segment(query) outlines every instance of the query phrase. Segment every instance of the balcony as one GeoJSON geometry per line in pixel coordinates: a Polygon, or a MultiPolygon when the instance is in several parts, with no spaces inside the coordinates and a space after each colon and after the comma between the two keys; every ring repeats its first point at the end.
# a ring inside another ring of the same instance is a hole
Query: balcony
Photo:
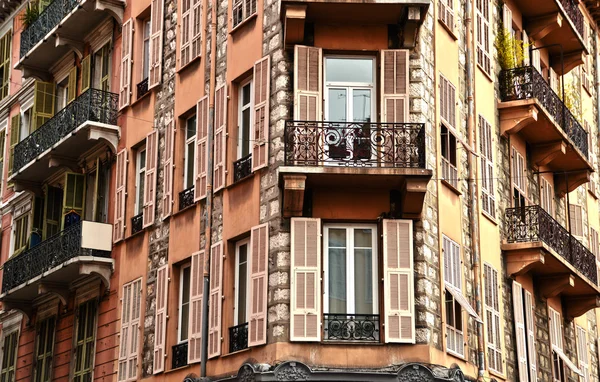
{"type": "Polygon", "coordinates": [[[4,309],[16,308],[26,313],[31,310],[32,301],[42,294],[49,293],[55,293],[66,303],[71,284],[83,277],[94,275],[99,276],[107,287],[114,267],[114,260],[110,257],[112,246],[112,226],[108,224],[85,221],[81,221],[74,224],[48,239],[18,255],[11,258],[4,263],[2,278],[2,292],[0,299],[4,304],[4,309]]]}
{"type": "Polygon", "coordinates": [[[425,168],[425,125],[420,123],[362,123],[315,121],[286,121],[284,136],[284,165],[279,170],[284,188],[284,217],[301,216],[303,207],[304,188],[369,188],[399,190],[402,198],[402,216],[406,218],[419,218],[427,186],[432,174],[431,170],[425,168]]]}
{"type": "Polygon", "coordinates": [[[20,60],[16,65],[16,69],[23,69],[25,78],[32,75],[44,77],[52,65],[59,59],[73,49],[81,56],[85,45],[82,39],[108,18],[113,16],[121,26],[123,19],[123,10],[125,2],[118,0],[54,0],[43,10],[35,21],[20,33],[20,60]]]}
{"type": "Polygon", "coordinates": [[[190,206],[194,205],[195,201],[194,200],[194,192],[195,188],[196,187],[192,186],[184,190],[179,193],[179,209],[180,211],[190,206]]]}
{"type": "Polygon", "coordinates": [[[180,344],[174,345],[172,348],[172,369],[175,369],[189,365],[188,364],[188,341],[180,344]]]}
{"type": "Polygon", "coordinates": [[[133,235],[143,230],[143,212],[136,215],[131,218],[131,235],[133,235]]]}
{"type": "Polygon", "coordinates": [[[562,295],[568,317],[572,318],[580,316],[590,309],[600,306],[600,289],[598,285],[598,276],[595,256],[579,241],[539,206],[529,206],[518,208],[510,208],[505,210],[505,224],[506,238],[501,248],[505,252],[508,275],[515,275],[529,273],[534,276],[534,282],[542,295],[546,298],[562,295]]]}
{"type": "Polygon", "coordinates": [[[360,315],[354,314],[324,314],[324,334],[323,341],[348,342],[380,342],[380,315],[364,314],[360,315]]]}
{"type": "Polygon", "coordinates": [[[117,123],[118,98],[116,94],[90,88],[36,130],[16,145],[14,151],[13,173],[10,179],[16,183],[39,183],[46,179],[59,170],[61,165],[77,162],[78,158],[98,144],[98,140],[108,143],[109,148],[115,153],[120,133],[117,123]]]}
{"type": "Polygon", "coordinates": [[[231,353],[239,351],[248,348],[248,323],[244,323],[239,325],[229,328],[229,352],[231,353]]]}
{"type": "Polygon", "coordinates": [[[149,78],[147,76],[146,78],[139,83],[138,83],[136,87],[137,89],[137,99],[139,99],[143,97],[144,95],[148,93],[149,78]]]}
{"type": "Polygon", "coordinates": [[[589,180],[589,174],[593,169],[588,159],[588,138],[587,133],[571,112],[552,89],[539,72],[534,67],[522,67],[515,69],[502,71],[500,75],[500,96],[501,100],[498,105],[500,116],[502,135],[519,134],[532,146],[532,161],[537,166],[547,166],[551,171],[562,172],[569,172],[569,178],[567,183],[563,174],[555,177],[556,188],[560,195],[564,195],[567,191],[571,191],[589,180]]]}
{"type": "Polygon", "coordinates": [[[252,155],[250,154],[234,162],[233,166],[234,168],[234,183],[244,179],[252,174],[252,155]]]}

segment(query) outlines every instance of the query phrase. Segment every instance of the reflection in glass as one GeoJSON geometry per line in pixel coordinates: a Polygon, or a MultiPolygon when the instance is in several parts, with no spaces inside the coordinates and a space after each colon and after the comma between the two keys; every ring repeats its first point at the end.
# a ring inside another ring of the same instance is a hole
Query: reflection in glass
{"type": "Polygon", "coordinates": [[[369,58],[327,58],[326,67],[326,82],[341,82],[364,83],[373,83],[373,60],[369,58]]]}

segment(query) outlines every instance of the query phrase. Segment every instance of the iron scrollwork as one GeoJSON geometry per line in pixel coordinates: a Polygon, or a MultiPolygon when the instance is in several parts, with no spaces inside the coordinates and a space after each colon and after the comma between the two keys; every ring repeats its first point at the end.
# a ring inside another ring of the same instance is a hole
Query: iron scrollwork
{"type": "Polygon", "coordinates": [[[138,99],[145,95],[148,92],[149,88],[149,78],[147,77],[139,83],[137,85],[137,97],[138,99]]]}
{"type": "Polygon", "coordinates": [[[248,347],[248,323],[245,323],[235,326],[229,328],[229,352],[231,353],[245,349],[248,347]]]}
{"type": "Polygon", "coordinates": [[[379,330],[380,326],[379,319],[379,315],[365,314],[360,315],[356,314],[324,314],[324,341],[362,341],[379,342],[379,330]]]}
{"type": "Polygon", "coordinates": [[[574,24],[577,31],[583,39],[584,33],[584,20],[583,15],[580,10],[577,3],[572,0],[560,0],[564,10],[567,15],[574,24]]]}
{"type": "Polygon", "coordinates": [[[172,349],[172,369],[180,368],[181,367],[187,366],[188,362],[188,342],[184,342],[173,346],[172,349]]]}
{"type": "Polygon", "coordinates": [[[132,235],[142,231],[143,227],[143,212],[137,215],[136,215],[131,218],[131,233],[132,235]]]}
{"type": "Polygon", "coordinates": [[[194,186],[193,186],[184,190],[179,193],[179,209],[180,211],[194,204],[194,190],[195,190],[194,186]]]}
{"type": "Polygon", "coordinates": [[[234,162],[233,167],[234,165],[234,182],[237,182],[251,175],[252,173],[252,155],[250,154],[234,162]]]}

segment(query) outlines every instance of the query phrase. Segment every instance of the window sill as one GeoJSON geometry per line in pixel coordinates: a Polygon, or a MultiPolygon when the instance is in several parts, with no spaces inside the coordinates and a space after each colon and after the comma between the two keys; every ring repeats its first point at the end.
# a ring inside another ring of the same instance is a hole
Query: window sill
{"type": "Polygon", "coordinates": [[[179,74],[187,69],[192,66],[192,64],[201,59],[201,55],[198,55],[198,56],[192,59],[185,65],[179,67],[179,69],[177,69],[177,73],[179,74]]]}
{"type": "MultiPolygon", "coordinates": [[[[493,83],[493,80],[490,73],[486,72],[483,67],[479,64],[477,64],[477,66],[480,71],[487,79],[490,83],[493,83]]],[[[492,69],[493,68],[490,68],[490,72],[492,69]]]]}
{"type": "Polygon", "coordinates": [[[451,356],[461,360],[465,362],[467,362],[466,357],[463,355],[461,355],[450,350],[446,349],[446,353],[451,356]]]}
{"type": "Polygon", "coordinates": [[[189,210],[195,209],[195,208],[198,203],[199,202],[193,202],[195,203],[191,204],[188,206],[175,212],[170,215],[171,217],[175,217],[189,210]]]}
{"type": "Polygon", "coordinates": [[[244,20],[234,27],[233,26],[229,32],[230,35],[234,34],[237,31],[241,29],[242,29],[243,26],[249,24],[250,21],[255,19],[258,17],[257,12],[255,12],[244,20]]]}
{"type": "Polygon", "coordinates": [[[482,210],[482,215],[486,217],[490,222],[497,226],[498,224],[497,220],[488,213],[482,210]]]}
{"type": "MultiPolygon", "coordinates": [[[[133,102],[131,103],[129,107],[132,108],[138,104],[142,102],[141,101],[150,96],[153,92],[154,87],[153,89],[149,89],[145,94],[138,98],[133,102]]],[[[125,110],[126,108],[122,109],[125,110]]]]}
{"type": "Polygon", "coordinates": [[[248,347],[247,348],[233,352],[221,355],[220,359],[221,358],[224,358],[237,355],[242,353],[250,351],[253,348],[248,347]]]}
{"type": "Polygon", "coordinates": [[[586,93],[591,97],[593,97],[591,90],[589,89],[590,87],[589,85],[588,87],[582,86],[586,93]]]}
{"type": "Polygon", "coordinates": [[[183,366],[177,368],[164,371],[163,374],[165,375],[182,370],[190,367],[192,365],[188,363],[187,365],[183,366]]]}
{"type": "Polygon", "coordinates": [[[441,182],[448,188],[456,194],[457,196],[461,196],[462,194],[460,191],[447,181],[444,179],[442,179],[441,182]]]}
{"type": "MultiPolygon", "coordinates": [[[[503,380],[506,380],[506,375],[503,374],[499,372],[493,370],[488,367],[488,370],[489,374],[497,377],[503,380]]],[[[505,363],[503,359],[503,364],[505,363]]]]}
{"type": "Polygon", "coordinates": [[[593,198],[598,199],[598,195],[593,191],[588,188],[588,192],[593,198]]]}
{"type": "Polygon", "coordinates": [[[438,23],[445,29],[453,40],[457,41],[458,39],[458,38],[452,29],[452,28],[447,25],[446,24],[446,23],[439,19],[438,18],[438,23]]]}
{"type": "Polygon", "coordinates": [[[141,230],[133,234],[131,234],[123,239],[122,241],[125,242],[137,236],[141,236],[142,234],[146,232],[146,228],[142,228],[141,230]]]}
{"type": "Polygon", "coordinates": [[[385,344],[378,341],[377,342],[361,341],[329,341],[323,340],[319,343],[322,345],[336,345],[334,346],[345,345],[358,346],[362,345],[369,346],[382,346],[385,344]]]}

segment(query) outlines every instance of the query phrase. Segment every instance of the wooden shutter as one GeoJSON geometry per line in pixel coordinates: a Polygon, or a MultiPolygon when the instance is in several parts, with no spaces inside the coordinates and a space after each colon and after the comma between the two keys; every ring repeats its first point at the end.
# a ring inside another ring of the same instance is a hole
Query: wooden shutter
{"type": "Polygon", "coordinates": [[[482,173],[482,185],[481,189],[482,195],[482,209],[492,217],[495,217],[495,206],[494,183],[494,168],[492,142],[492,129],[490,124],[481,116],[479,116],[480,134],[481,171],[482,173]]]}
{"type": "Polygon", "coordinates": [[[532,62],[532,66],[540,73],[542,72],[541,67],[541,63],[540,52],[539,50],[536,50],[532,51],[532,56],[531,58],[532,62]]]}
{"type": "Polygon", "coordinates": [[[149,69],[149,90],[159,85],[161,81],[162,67],[162,60],[163,34],[164,4],[163,0],[151,0],[151,31],[149,47],[150,68],[149,69]]]}
{"type": "Polygon", "coordinates": [[[82,78],[81,93],[82,93],[87,90],[91,87],[91,54],[89,54],[89,55],[83,58],[81,62],[82,72],[82,78]]]}
{"type": "Polygon", "coordinates": [[[399,123],[408,122],[408,110],[409,72],[409,50],[383,50],[381,53],[381,79],[382,85],[381,116],[382,122],[393,123],[399,123]]]}
{"type": "Polygon", "coordinates": [[[165,128],[165,141],[164,154],[165,156],[163,168],[164,184],[162,211],[162,218],[164,219],[172,214],[173,202],[173,183],[174,161],[174,153],[175,131],[174,123],[173,121],[165,128]]]}
{"type": "Polygon", "coordinates": [[[195,157],[196,161],[195,170],[196,175],[194,192],[195,194],[195,201],[198,201],[206,197],[207,193],[207,170],[208,154],[207,147],[208,125],[208,96],[205,96],[198,101],[197,106],[197,111],[196,120],[197,128],[195,140],[196,144],[195,157]]]}
{"type": "Polygon", "coordinates": [[[130,324],[129,319],[131,311],[130,307],[131,303],[131,291],[132,285],[129,283],[123,286],[122,304],[121,311],[121,320],[120,343],[119,355],[118,372],[118,381],[126,381],[128,373],[127,366],[128,366],[127,357],[129,353],[128,347],[129,341],[130,324]]]}
{"type": "Polygon", "coordinates": [[[30,132],[34,131],[40,127],[54,115],[55,93],[55,87],[54,83],[51,83],[36,81],[34,88],[34,100],[32,120],[32,128],[30,132]]]}
{"type": "Polygon", "coordinates": [[[460,246],[455,242],[443,235],[444,272],[444,281],[454,287],[462,291],[462,274],[460,252],[460,246]]]}
{"type": "Polygon", "coordinates": [[[291,262],[292,266],[291,287],[290,341],[321,341],[321,335],[321,219],[308,218],[291,218],[291,262]]]}
{"type": "Polygon", "coordinates": [[[518,363],[519,382],[528,382],[528,366],[526,346],[526,340],[524,316],[524,309],[523,294],[521,285],[515,281],[513,281],[512,292],[513,290],[513,306],[515,326],[516,343],[518,363]]]}
{"type": "Polygon", "coordinates": [[[156,299],[155,322],[154,347],[153,374],[164,371],[165,367],[166,347],[166,332],[168,296],[168,263],[158,268],[156,276],[156,299]]]}
{"type": "Polygon", "coordinates": [[[444,76],[440,75],[440,116],[444,121],[448,125],[454,128],[456,120],[456,89],[454,85],[448,80],[444,76]]]}
{"type": "Polygon", "coordinates": [[[141,297],[141,278],[123,286],[121,327],[120,342],[119,360],[118,381],[133,381],[137,380],[138,347],[140,334],[141,297]]]}
{"type": "Polygon", "coordinates": [[[122,31],[122,39],[121,62],[120,80],[119,103],[119,108],[122,109],[130,104],[131,92],[131,69],[132,61],[133,39],[133,18],[131,18],[123,24],[122,31]]]}
{"type": "Polygon", "coordinates": [[[215,118],[214,152],[214,176],[213,181],[214,193],[225,187],[226,169],[225,165],[226,161],[226,147],[227,125],[227,88],[225,84],[216,89],[215,118]]]}
{"type": "Polygon", "coordinates": [[[63,204],[62,224],[62,228],[65,228],[67,221],[67,216],[76,213],[82,221],[84,215],[85,193],[85,175],[76,173],[66,172],[64,180],[63,204]]]}
{"type": "Polygon", "coordinates": [[[250,304],[250,313],[248,329],[248,346],[254,346],[266,343],[267,316],[268,273],[269,234],[268,223],[252,227],[251,231],[250,248],[250,255],[248,258],[248,268],[250,271],[250,292],[248,300],[250,304]]]}
{"type": "Polygon", "coordinates": [[[503,331],[500,326],[499,300],[498,295],[499,290],[498,283],[498,272],[489,265],[485,263],[484,268],[485,300],[487,332],[487,346],[488,364],[489,368],[499,373],[503,373],[503,367],[501,341],[501,334],[503,331]]]}
{"type": "Polygon", "coordinates": [[[513,20],[512,16],[512,12],[509,7],[505,4],[503,4],[503,20],[502,18],[504,28],[510,31],[512,28],[512,20],[513,20]]]}
{"type": "Polygon", "coordinates": [[[179,31],[180,41],[180,67],[184,67],[190,62],[191,58],[191,49],[190,38],[191,30],[193,22],[193,13],[191,9],[191,0],[181,0],[181,22],[179,31]]]}
{"type": "Polygon", "coordinates": [[[533,298],[532,294],[528,291],[524,289],[524,302],[525,318],[527,341],[527,356],[529,364],[530,376],[529,381],[533,382],[537,381],[537,368],[535,342],[536,344],[535,338],[533,308],[533,298]]]}
{"type": "Polygon", "coordinates": [[[576,334],[578,366],[583,375],[584,375],[583,380],[585,382],[589,382],[590,380],[588,370],[588,355],[587,334],[585,329],[577,325],[576,328],[576,334]]]}
{"type": "Polygon", "coordinates": [[[72,67],[69,73],[68,80],[68,86],[67,103],[70,103],[75,100],[77,92],[76,93],[77,81],[77,67],[75,66],[73,67],[72,67]]]}
{"type": "Polygon", "coordinates": [[[223,242],[220,241],[211,247],[210,270],[210,285],[209,308],[208,356],[210,358],[217,356],[221,354],[221,337],[222,315],[222,290],[223,268],[223,242]]]}
{"type": "Polygon", "coordinates": [[[385,343],[415,343],[414,319],[413,242],[412,234],[413,228],[411,220],[384,220],[383,221],[383,261],[384,283],[384,303],[385,343]]]}
{"type": "Polygon", "coordinates": [[[148,134],[146,140],[146,150],[144,195],[143,226],[145,228],[153,224],[155,217],[155,208],[156,194],[155,189],[157,181],[156,172],[157,174],[158,152],[158,130],[154,130],[148,134]]]}
{"type": "Polygon", "coordinates": [[[189,334],[188,345],[188,364],[196,363],[201,361],[202,310],[203,292],[204,279],[203,275],[204,259],[204,251],[200,251],[192,254],[190,277],[190,294],[188,330],[189,334]]]}
{"type": "Polygon", "coordinates": [[[530,60],[530,44],[528,35],[526,31],[524,30],[522,34],[523,50],[524,66],[528,66],[531,65],[530,60]]]}
{"type": "Polygon", "coordinates": [[[201,6],[202,2],[199,0],[192,0],[191,35],[191,60],[201,55],[202,22],[201,6]]]}
{"type": "Polygon", "coordinates": [[[322,49],[320,48],[296,45],[294,52],[294,119],[301,121],[318,121],[322,119],[322,104],[323,100],[322,89],[322,49]]]}
{"type": "Polygon", "coordinates": [[[253,84],[254,86],[254,126],[252,129],[251,137],[253,146],[252,155],[252,171],[255,171],[268,165],[269,124],[270,78],[270,56],[267,55],[254,64],[253,84]]]}
{"type": "Polygon", "coordinates": [[[583,224],[582,207],[578,205],[570,204],[569,213],[569,222],[571,230],[572,235],[580,237],[583,236],[583,224]]]}
{"type": "MultiPolygon", "coordinates": [[[[15,146],[19,143],[20,139],[21,116],[19,112],[11,118],[10,143],[10,152],[8,172],[9,177],[13,173],[15,169],[13,168],[14,164],[14,152],[15,146]]],[[[17,171],[20,169],[16,169],[17,171]]]]}
{"type": "Polygon", "coordinates": [[[118,242],[124,238],[125,226],[126,191],[127,177],[127,149],[123,149],[117,153],[116,168],[116,186],[115,211],[113,237],[113,242],[118,242]]]}

